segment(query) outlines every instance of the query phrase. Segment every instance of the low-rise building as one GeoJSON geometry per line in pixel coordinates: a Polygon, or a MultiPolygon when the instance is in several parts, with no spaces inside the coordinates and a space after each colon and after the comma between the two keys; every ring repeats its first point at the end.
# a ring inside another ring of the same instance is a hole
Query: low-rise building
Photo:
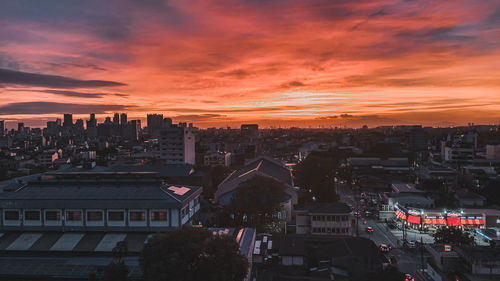
{"type": "Polygon", "coordinates": [[[332,235],[346,235],[348,236],[353,234],[353,224],[354,222],[352,210],[346,203],[309,203],[307,204],[299,204],[294,206],[294,215],[296,223],[296,234],[332,235]]]}
{"type": "Polygon", "coordinates": [[[200,210],[200,196],[202,192],[202,187],[172,185],[164,183],[153,173],[103,173],[57,173],[46,175],[39,180],[20,185],[17,189],[0,194],[0,230],[5,231],[102,231],[166,231],[191,223],[193,216],[200,210]]]}

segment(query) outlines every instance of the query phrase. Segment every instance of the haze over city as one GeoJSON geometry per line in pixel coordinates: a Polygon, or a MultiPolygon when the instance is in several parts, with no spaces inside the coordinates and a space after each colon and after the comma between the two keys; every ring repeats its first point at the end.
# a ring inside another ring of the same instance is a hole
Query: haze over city
{"type": "Polygon", "coordinates": [[[500,7],[498,1],[386,1],[173,1],[1,1],[0,10],[0,119],[4,119],[9,128],[14,128],[19,121],[35,128],[68,112],[79,118],[87,118],[89,113],[95,113],[100,121],[114,112],[128,112],[129,118],[144,120],[148,112],[161,113],[178,121],[195,122],[198,127],[227,126],[239,127],[242,122],[259,123],[262,128],[273,126],[350,127],[407,124],[422,124],[428,126],[455,126],[469,123],[492,124],[500,122],[500,7]]]}

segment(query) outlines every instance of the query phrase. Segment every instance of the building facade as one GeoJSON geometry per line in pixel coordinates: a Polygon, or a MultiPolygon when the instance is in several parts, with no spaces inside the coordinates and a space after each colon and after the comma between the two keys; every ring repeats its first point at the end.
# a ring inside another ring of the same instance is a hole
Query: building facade
{"type": "Polygon", "coordinates": [[[164,164],[188,164],[195,165],[195,142],[194,129],[190,123],[190,127],[182,126],[173,126],[162,130],[160,136],[160,158],[164,164]]]}
{"type": "Polygon", "coordinates": [[[353,225],[354,219],[352,211],[345,203],[311,203],[307,204],[294,205],[294,215],[296,219],[296,234],[330,235],[345,235],[349,236],[353,234],[353,225]]]}

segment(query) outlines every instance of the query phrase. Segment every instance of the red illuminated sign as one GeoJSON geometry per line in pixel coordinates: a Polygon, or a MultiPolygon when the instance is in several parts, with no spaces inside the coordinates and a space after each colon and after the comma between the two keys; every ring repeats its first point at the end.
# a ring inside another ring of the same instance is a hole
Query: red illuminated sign
{"type": "Polygon", "coordinates": [[[461,225],[461,219],[459,218],[449,218],[451,217],[447,218],[447,224],[453,226],[457,226],[461,225]]]}
{"type": "Polygon", "coordinates": [[[397,209],[395,213],[397,217],[403,220],[406,220],[406,215],[402,212],[398,210],[397,209]]]}
{"type": "Polygon", "coordinates": [[[421,218],[417,216],[410,215],[409,214],[408,219],[407,221],[411,223],[420,224],[421,220],[421,218]]]}

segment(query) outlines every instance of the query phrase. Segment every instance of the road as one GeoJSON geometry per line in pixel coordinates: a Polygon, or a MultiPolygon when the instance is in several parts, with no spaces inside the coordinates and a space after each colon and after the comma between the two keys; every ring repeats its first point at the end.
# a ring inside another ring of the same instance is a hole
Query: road
{"type": "MultiPolygon", "coordinates": [[[[357,225],[360,237],[365,237],[371,239],[376,245],[385,244],[391,245],[393,248],[390,253],[385,255],[395,256],[397,263],[397,268],[402,272],[411,274],[415,279],[415,281],[427,281],[417,272],[421,267],[421,254],[419,249],[407,249],[401,247],[402,243],[390,230],[386,224],[378,222],[374,219],[362,217],[358,221],[358,225],[357,225]],[[371,226],[374,231],[370,235],[366,231],[366,227],[371,226]],[[362,223],[366,219],[366,224],[362,223]]],[[[360,202],[355,199],[355,192],[350,189],[347,185],[339,184],[337,190],[341,201],[353,206],[354,210],[363,214],[364,208],[360,202]]]]}

